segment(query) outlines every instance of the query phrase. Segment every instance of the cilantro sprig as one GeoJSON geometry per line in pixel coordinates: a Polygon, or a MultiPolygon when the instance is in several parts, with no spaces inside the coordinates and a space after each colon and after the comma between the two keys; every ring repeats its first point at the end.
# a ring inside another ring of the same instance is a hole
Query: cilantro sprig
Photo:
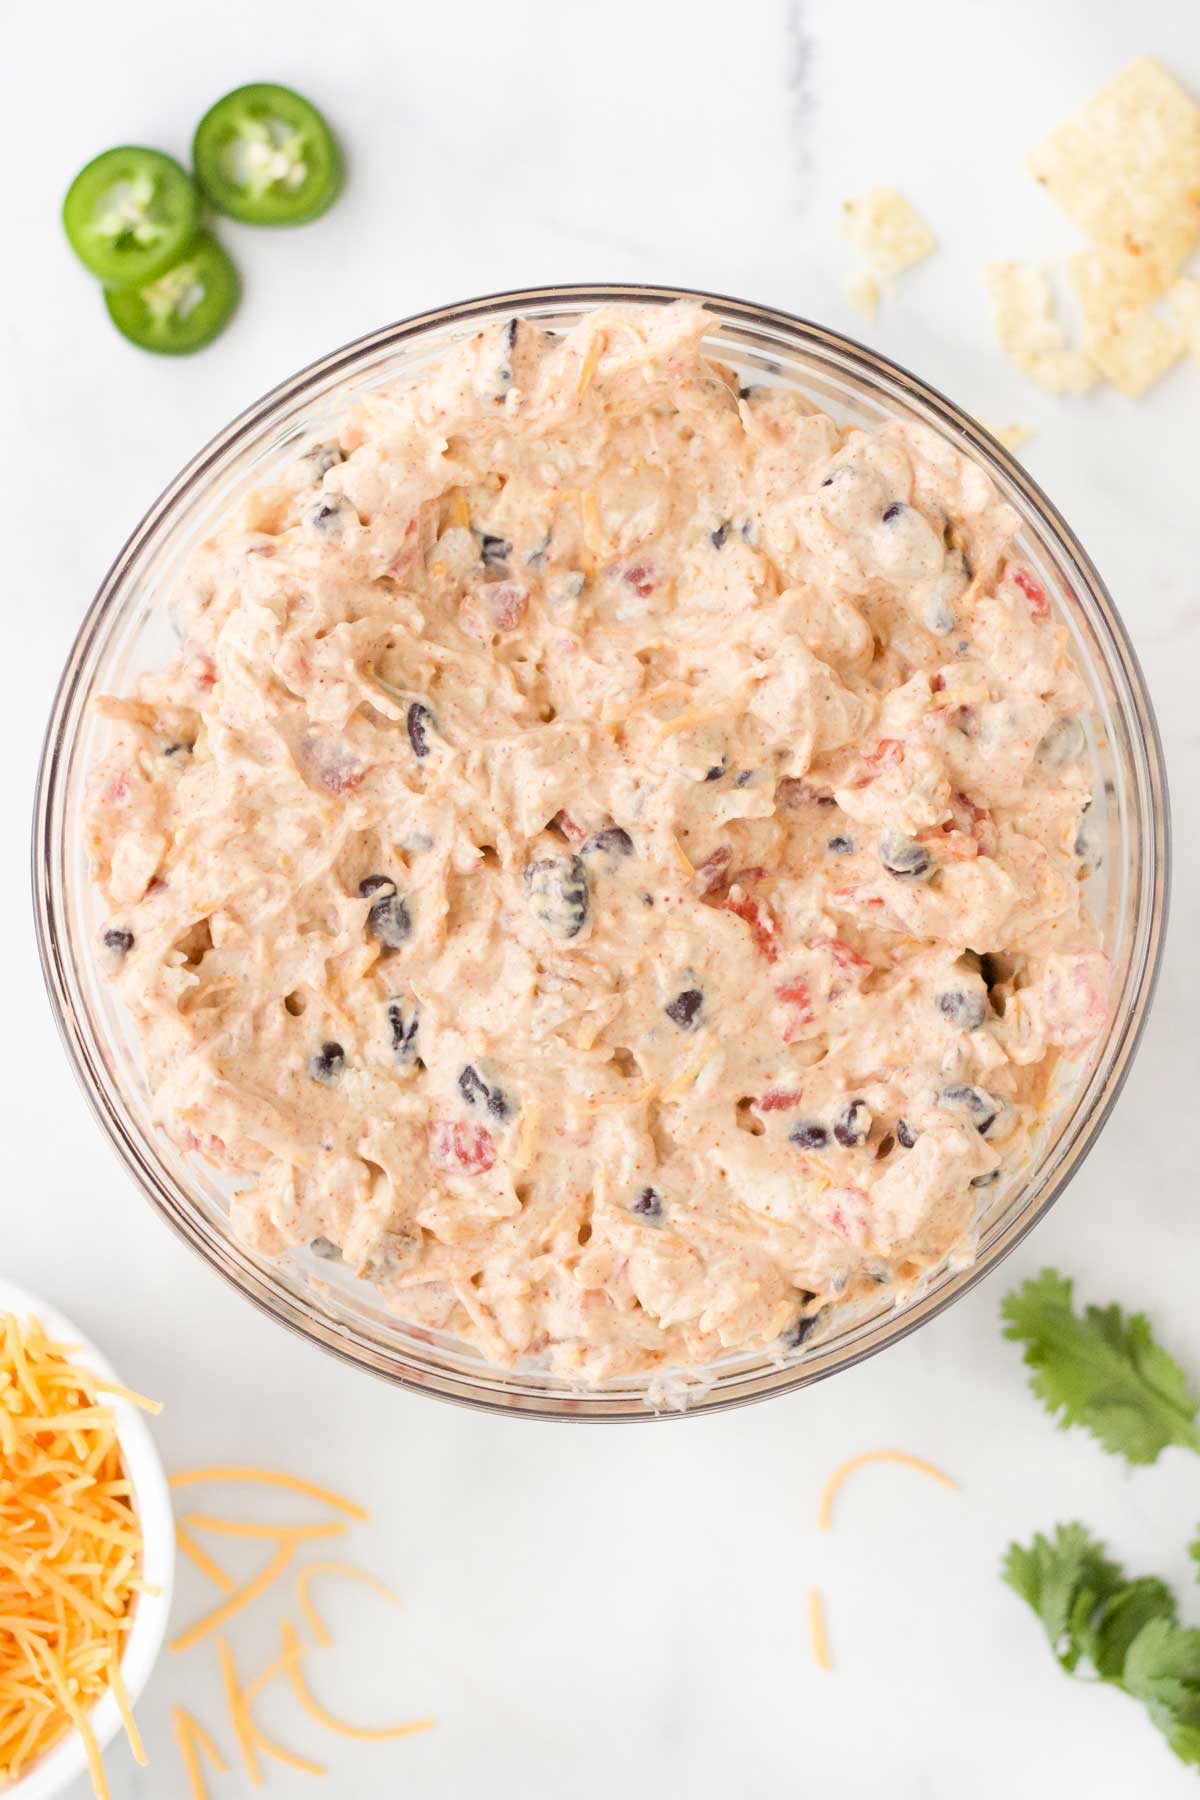
{"type": "MultiPolygon", "coordinates": [[[[1037,1534],[1029,1547],[1011,1544],[1002,1570],[1003,1578],[1036,1612],[1061,1668],[1073,1676],[1111,1685],[1142,1704],[1178,1758],[1200,1768],[1200,1631],[1180,1625],[1175,1596],[1157,1577],[1130,1578],[1083,1525],[1076,1522],[1058,1526],[1052,1540],[1037,1534]]],[[[1200,1539],[1191,1552],[1200,1561],[1200,1539]]]]}
{"type": "Polygon", "coordinates": [[[1180,1445],[1200,1453],[1199,1400],[1178,1364],[1158,1345],[1144,1313],[1124,1314],[1118,1305],[1085,1307],[1081,1315],[1073,1309],[1073,1282],[1052,1269],[1046,1269],[1004,1299],[1005,1337],[1025,1344],[1024,1362],[1033,1371],[1029,1385],[1063,1429],[1078,1424],[1095,1436],[1105,1449],[1133,1464],[1152,1463],[1168,1445],[1180,1445]]]}

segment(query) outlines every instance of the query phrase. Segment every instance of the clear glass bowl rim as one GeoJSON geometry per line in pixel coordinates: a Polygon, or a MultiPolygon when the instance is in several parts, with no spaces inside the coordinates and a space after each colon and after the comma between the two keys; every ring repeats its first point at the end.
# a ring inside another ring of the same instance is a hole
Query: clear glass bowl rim
{"type": "Polygon", "coordinates": [[[655,284],[578,283],[503,291],[414,315],[357,338],[297,371],[241,412],[188,462],[152,504],[115,557],[80,626],[54,697],[38,774],[32,833],[32,875],[36,933],[46,987],[70,1063],[98,1122],[137,1185],[185,1243],[263,1311],[309,1342],[406,1390],[503,1416],[576,1422],[643,1421],[726,1410],[796,1390],[878,1353],[934,1318],[980,1283],[1045,1216],[1096,1142],[1123,1085],[1145,1026],[1162,959],[1169,895],[1170,823],[1167,781],[1160,736],[1140,663],[1108,589],[1064,517],[1028,473],[971,415],[907,369],[842,333],[783,310],[704,290],[655,284]],[[889,384],[933,420],[944,435],[1016,491],[1099,615],[1107,666],[1119,672],[1128,695],[1120,703],[1137,763],[1138,827],[1146,867],[1140,889],[1151,908],[1134,953],[1126,997],[1104,1047],[1105,1079],[1088,1109],[1077,1116],[1053,1183],[1020,1211],[976,1261],[943,1277],[931,1292],[879,1320],[861,1340],[785,1367],[765,1363],[726,1389],[704,1392],[679,1410],[623,1404],[615,1408],[586,1388],[530,1400],[496,1395],[468,1378],[419,1372],[395,1351],[382,1356],[372,1343],[215,1247],[199,1230],[194,1208],[179,1203],[113,1091],[97,1052],[92,1019],[79,1019],[69,983],[70,954],[58,860],[64,753],[79,722],[79,667],[105,626],[138,557],[182,502],[230,450],[319,383],[382,350],[447,327],[466,326],[545,304],[579,307],[677,301],[703,303],[726,323],[782,332],[800,349],[832,361],[887,401],[889,384]]]}

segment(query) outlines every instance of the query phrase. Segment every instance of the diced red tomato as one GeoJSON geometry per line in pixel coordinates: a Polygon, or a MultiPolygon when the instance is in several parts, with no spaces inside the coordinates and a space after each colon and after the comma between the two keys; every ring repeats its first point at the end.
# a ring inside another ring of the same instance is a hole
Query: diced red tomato
{"type": "Polygon", "coordinates": [[[969,860],[977,857],[980,852],[980,846],[974,837],[955,829],[937,828],[918,834],[918,842],[934,850],[938,856],[948,861],[969,860]]]}
{"type": "Polygon", "coordinates": [[[864,787],[886,769],[898,769],[905,758],[905,748],[898,738],[881,738],[869,755],[864,757],[862,764],[867,773],[855,782],[855,787],[864,787]]]}
{"type": "Polygon", "coordinates": [[[761,1113],[794,1109],[801,1103],[803,1096],[801,1090],[787,1090],[769,1089],[755,1103],[755,1109],[761,1113]]]}
{"type": "Polygon", "coordinates": [[[435,1168],[471,1175],[476,1175],[491,1170],[495,1161],[495,1146],[491,1135],[485,1128],[454,1120],[433,1120],[428,1127],[430,1160],[435,1168]]]}
{"type": "Polygon", "coordinates": [[[651,564],[640,560],[629,566],[623,571],[621,579],[628,586],[640,597],[649,597],[655,590],[657,583],[656,574],[651,564]]]}
{"type": "Polygon", "coordinates": [[[1013,580],[1026,596],[1029,602],[1031,617],[1040,622],[1049,618],[1051,609],[1044,589],[1031,572],[1020,565],[1011,570],[1013,580]]]}
{"type": "Polygon", "coordinates": [[[696,873],[701,879],[701,893],[707,895],[717,891],[728,884],[728,866],[731,860],[732,852],[728,845],[721,845],[709,854],[697,867],[696,873]]]}
{"type": "Polygon", "coordinates": [[[853,911],[859,909],[883,910],[886,904],[881,897],[871,894],[858,887],[847,887],[831,891],[830,901],[843,910],[853,911]]]}
{"type": "Polygon", "coordinates": [[[476,592],[476,597],[496,634],[503,635],[515,629],[528,611],[529,589],[519,582],[484,583],[476,592]]]}
{"type": "Polygon", "coordinates": [[[800,1010],[805,1016],[805,1022],[811,1021],[814,1016],[811,987],[808,981],[802,977],[793,977],[775,987],[775,992],[777,997],[800,1010]]]}
{"type": "Polygon", "coordinates": [[[205,692],[209,691],[214,687],[217,677],[216,667],[212,658],[205,652],[189,647],[185,652],[183,659],[183,671],[195,687],[205,692]]]}
{"type": "Polygon", "coordinates": [[[778,783],[777,794],[778,800],[785,810],[793,811],[809,805],[818,805],[826,806],[834,804],[832,795],[822,791],[803,779],[792,777],[785,777],[778,783]]]}
{"type": "Polygon", "coordinates": [[[728,895],[723,904],[724,909],[734,913],[748,924],[756,948],[769,962],[774,962],[778,955],[779,920],[764,900],[739,892],[728,895]]]}
{"type": "Polygon", "coordinates": [[[107,805],[118,805],[125,800],[128,794],[128,787],[124,774],[115,774],[106,781],[101,789],[100,794],[101,801],[107,805]]]}
{"type": "Polygon", "coordinates": [[[846,941],[839,938],[833,938],[828,941],[831,954],[836,967],[845,972],[867,973],[873,966],[868,959],[859,954],[846,941]]]}
{"type": "Polygon", "coordinates": [[[569,843],[578,844],[585,838],[586,832],[572,820],[565,810],[561,810],[556,814],[552,823],[556,824],[569,843]]]}

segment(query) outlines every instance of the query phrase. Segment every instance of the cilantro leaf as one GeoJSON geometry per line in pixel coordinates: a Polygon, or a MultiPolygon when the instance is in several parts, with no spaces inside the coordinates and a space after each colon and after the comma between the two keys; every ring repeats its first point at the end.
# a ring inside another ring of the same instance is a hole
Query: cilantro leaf
{"type": "Polygon", "coordinates": [[[1139,1640],[1145,1626],[1155,1620],[1175,1624],[1178,1610],[1174,1596],[1162,1581],[1152,1577],[1140,1577],[1114,1592],[1077,1625],[1077,1636],[1083,1655],[1105,1680],[1121,1679],[1133,1643],[1139,1640]]]}
{"type": "Polygon", "coordinates": [[[1002,1570],[1004,1578],[1037,1613],[1060,1665],[1070,1674],[1079,1671],[1119,1689],[1141,1703],[1176,1755],[1186,1763],[1200,1767],[1200,1631],[1179,1625],[1174,1596],[1157,1577],[1129,1579],[1081,1523],[1058,1525],[1052,1540],[1037,1534],[1029,1547],[1011,1544],[1002,1570]]]}
{"type": "Polygon", "coordinates": [[[1119,1565],[1106,1559],[1104,1548],[1079,1522],[1057,1526],[1053,1543],[1038,1533],[1029,1549],[1011,1543],[1002,1571],[1003,1578],[1031,1606],[1040,1619],[1052,1649],[1064,1668],[1072,1672],[1084,1651],[1079,1631],[1101,1603],[1109,1600],[1127,1586],[1127,1578],[1119,1565]]]}
{"type": "Polygon", "coordinates": [[[1076,1424],[1090,1431],[1106,1449],[1133,1464],[1154,1462],[1163,1448],[1175,1444],[1200,1452],[1200,1431],[1195,1420],[1200,1403],[1176,1362],[1156,1343],[1145,1314],[1124,1315],[1119,1305],[1086,1307],[1081,1317],[1073,1311],[1073,1281],[1048,1268],[1006,1297],[1002,1305],[1006,1337],[1025,1344],[1024,1362],[1033,1372],[1029,1385],[1063,1429],[1076,1424]]]}

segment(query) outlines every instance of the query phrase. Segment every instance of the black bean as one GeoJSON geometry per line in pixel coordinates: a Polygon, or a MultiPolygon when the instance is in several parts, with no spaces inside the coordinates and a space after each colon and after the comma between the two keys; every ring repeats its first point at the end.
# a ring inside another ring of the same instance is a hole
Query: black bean
{"type": "Polygon", "coordinates": [[[810,1119],[797,1121],[791,1128],[788,1134],[789,1140],[796,1148],[811,1150],[819,1150],[827,1147],[829,1140],[829,1131],[822,1122],[810,1119]]]}
{"type": "Polygon", "coordinates": [[[738,788],[744,788],[752,779],[754,774],[754,770],[743,770],[736,775],[734,779],[734,785],[738,788]]]}
{"type": "Polygon", "coordinates": [[[342,528],[349,518],[349,509],[337,498],[320,498],[304,515],[305,523],[322,534],[335,536],[340,534],[342,528]]]}
{"type": "Polygon", "coordinates": [[[473,1065],[466,1065],[458,1076],[458,1085],[463,1098],[469,1106],[474,1106],[479,1099],[488,1100],[489,1088],[483,1081],[473,1065]]]}
{"type": "Polygon", "coordinates": [[[747,400],[759,393],[765,391],[764,384],[759,384],[752,383],[740,385],[737,390],[739,399],[747,400]]]}
{"type": "Polygon", "coordinates": [[[703,995],[700,989],[688,989],[682,991],[669,1002],[664,1009],[668,1017],[682,1030],[692,1030],[703,1005],[703,995]]]}
{"type": "Polygon", "coordinates": [[[406,1018],[403,1003],[398,999],[388,1000],[386,1014],[391,1031],[392,1047],[399,1062],[406,1063],[416,1058],[419,1019],[415,1007],[406,1018]]]}
{"type": "Polygon", "coordinates": [[[792,1349],[800,1347],[817,1327],[821,1317],[821,1312],[812,1313],[802,1313],[791,1327],[787,1329],[782,1336],[781,1341],[785,1348],[792,1349]]]}
{"type": "Polygon", "coordinates": [[[587,871],[579,855],[542,859],[528,865],[524,872],[524,880],[536,915],[555,938],[568,941],[578,936],[587,922],[589,909],[589,891],[587,871]]]}
{"type": "Polygon", "coordinates": [[[1038,760],[1044,767],[1059,768],[1082,759],[1087,749],[1086,733],[1080,721],[1075,716],[1064,716],[1059,718],[1041,740],[1036,751],[1038,760]]]}
{"type": "Polygon", "coordinates": [[[710,541],[715,549],[720,550],[723,546],[728,536],[730,529],[730,522],[727,520],[709,533],[710,541]]]}
{"type": "Polygon", "coordinates": [[[309,1060],[309,1073],[315,1079],[326,1082],[331,1082],[340,1074],[344,1066],[345,1054],[342,1046],[337,1041],[329,1040],[322,1044],[309,1060]]]}
{"type": "Polygon", "coordinates": [[[1000,1176],[1000,1170],[997,1168],[973,1178],[970,1184],[973,1189],[985,1188],[992,1185],[998,1181],[1000,1176]]]}
{"type": "Polygon", "coordinates": [[[927,850],[913,840],[896,831],[887,831],[879,841],[878,852],[882,864],[886,871],[898,879],[919,880],[931,872],[931,858],[927,850]]]}
{"type": "Polygon", "coordinates": [[[412,934],[412,921],[405,901],[397,891],[394,881],[384,875],[371,875],[359,882],[359,893],[363,898],[377,892],[380,896],[367,913],[367,931],[389,949],[399,949],[412,934]]]}
{"type": "Polygon", "coordinates": [[[103,934],[103,942],[105,947],[123,956],[131,950],[135,942],[133,933],[126,928],[110,927],[103,934]]]}
{"type": "Polygon", "coordinates": [[[715,765],[709,768],[704,778],[705,782],[714,782],[720,780],[727,772],[727,768],[725,764],[715,765]]]}
{"type": "Polygon", "coordinates": [[[901,1117],[897,1120],[895,1136],[903,1148],[910,1149],[915,1145],[919,1134],[905,1118],[901,1117]]]}
{"type": "Polygon", "coordinates": [[[872,1116],[869,1107],[860,1099],[852,1099],[847,1102],[839,1112],[834,1122],[833,1133],[837,1142],[845,1148],[858,1147],[865,1143],[871,1130],[872,1116]]]}
{"type": "Polygon", "coordinates": [[[855,843],[849,836],[840,835],[830,838],[827,842],[826,848],[828,852],[839,856],[853,854],[855,850],[855,843]]]}
{"type": "Polygon", "coordinates": [[[907,510],[903,503],[897,502],[891,502],[884,510],[881,516],[883,524],[892,524],[907,510]]]}
{"type": "Polygon", "coordinates": [[[195,748],[194,743],[183,741],[174,741],[164,746],[162,753],[165,757],[172,757],[182,754],[191,754],[195,748]]]}
{"type": "Polygon", "coordinates": [[[968,1112],[980,1135],[986,1136],[998,1117],[1003,1105],[983,1089],[962,1083],[949,1085],[939,1094],[939,1104],[945,1107],[968,1112]]]}
{"type": "Polygon", "coordinates": [[[418,760],[429,756],[431,748],[428,735],[430,731],[436,729],[436,721],[430,710],[422,702],[414,701],[408,707],[406,719],[406,728],[411,747],[418,760]]]}
{"type": "Polygon", "coordinates": [[[631,1211],[649,1222],[658,1222],[663,1217],[663,1204],[661,1195],[651,1185],[641,1189],[631,1205],[631,1211]]]}
{"type": "Polygon", "coordinates": [[[939,992],[936,997],[936,1006],[949,1022],[963,1030],[975,1030],[984,1023],[987,1011],[986,999],[977,991],[966,991],[954,989],[939,992]]]}
{"type": "Polygon", "coordinates": [[[324,1260],[341,1262],[342,1257],[340,1248],[326,1236],[318,1236],[311,1240],[308,1247],[313,1254],[324,1260]]]}
{"type": "Polygon", "coordinates": [[[346,460],[340,445],[334,441],[312,447],[300,460],[311,471],[313,480],[319,479],[330,469],[346,460]]]}
{"type": "Polygon", "coordinates": [[[580,855],[584,857],[595,854],[602,854],[610,856],[628,856],[633,854],[634,848],[633,842],[628,832],[618,826],[609,826],[588,836],[580,847],[580,855]]]}
{"type": "Polygon", "coordinates": [[[947,636],[955,629],[956,619],[952,609],[944,597],[940,595],[933,595],[927,603],[924,612],[924,623],[930,632],[938,636],[947,636]]]}
{"type": "Polygon", "coordinates": [[[512,543],[497,535],[481,531],[481,555],[485,567],[494,568],[505,567],[512,552],[512,543]]]}

